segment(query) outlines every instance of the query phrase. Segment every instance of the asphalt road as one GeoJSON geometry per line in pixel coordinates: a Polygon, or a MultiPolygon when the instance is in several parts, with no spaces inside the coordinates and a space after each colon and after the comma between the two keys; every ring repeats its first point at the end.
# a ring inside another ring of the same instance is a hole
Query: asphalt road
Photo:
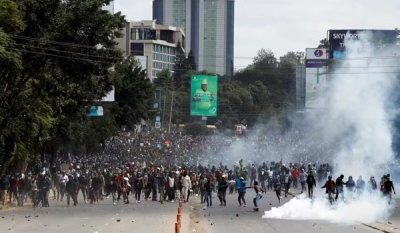
{"type": "MultiPolygon", "coordinates": [[[[50,208],[43,209],[39,208],[33,209],[30,204],[24,207],[12,208],[7,209],[0,212],[0,233],[45,233],[66,232],[81,233],[100,233],[141,232],[145,233],[164,232],[175,232],[175,226],[178,204],[177,202],[162,204],[158,202],[148,201],[142,200],[140,204],[132,203],[128,205],[122,203],[118,203],[114,206],[111,199],[104,199],[104,201],[94,205],[82,202],[75,207],[67,207],[66,201],[50,201],[50,208]]],[[[189,226],[190,205],[185,205],[182,211],[182,232],[188,232],[189,226]]]]}
{"type": "MultiPolygon", "coordinates": [[[[37,232],[46,233],[62,232],[87,233],[114,233],[125,232],[154,233],[175,232],[175,226],[178,203],[162,203],[142,200],[140,204],[132,203],[128,205],[119,202],[114,206],[110,198],[103,201],[95,205],[81,202],[77,207],[67,207],[66,202],[50,201],[51,207],[46,209],[32,209],[31,204],[21,207],[7,209],[0,212],[0,233],[33,233],[37,232]]],[[[227,196],[227,207],[219,207],[219,202],[217,196],[213,194],[213,208],[204,208],[206,204],[200,204],[200,197],[192,196],[189,203],[183,204],[181,233],[194,232],[198,233],[243,232],[261,232],[284,233],[292,232],[301,233],[341,233],[345,232],[360,233],[369,233],[380,232],[372,227],[390,232],[399,232],[396,226],[400,226],[400,212],[396,212],[389,220],[383,220],[379,223],[371,223],[369,227],[356,223],[347,225],[331,223],[325,221],[303,220],[267,219],[261,217],[271,208],[281,206],[290,200],[291,196],[284,198],[280,206],[276,197],[272,191],[267,192],[261,200],[259,212],[254,212],[252,200],[255,194],[251,188],[246,195],[247,207],[238,208],[237,194],[227,196]]]]}
{"type": "MultiPolygon", "coordinates": [[[[197,197],[192,198],[191,205],[195,207],[195,216],[194,221],[199,223],[194,225],[192,232],[210,233],[229,232],[260,232],[283,233],[295,232],[298,233],[341,233],[346,232],[359,233],[380,232],[376,230],[358,223],[350,224],[336,224],[325,221],[305,220],[300,220],[268,219],[262,218],[264,212],[269,210],[273,207],[279,207],[289,201],[293,197],[284,198],[280,206],[274,193],[270,191],[265,194],[260,203],[260,212],[253,211],[253,205],[252,201],[255,196],[255,191],[249,189],[246,196],[247,207],[238,208],[237,195],[227,195],[227,207],[219,207],[219,201],[215,194],[213,200],[213,207],[204,209],[205,204],[198,204],[201,200],[197,197]]],[[[303,210],[297,210],[301,212],[303,210]]]]}

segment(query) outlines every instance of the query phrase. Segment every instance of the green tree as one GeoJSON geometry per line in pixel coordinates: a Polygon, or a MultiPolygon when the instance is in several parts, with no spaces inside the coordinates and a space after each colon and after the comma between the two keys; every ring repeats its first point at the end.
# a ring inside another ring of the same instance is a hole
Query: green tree
{"type": "Polygon", "coordinates": [[[329,47],[329,40],[327,38],[323,38],[325,39],[320,40],[319,44],[317,48],[323,48],[328,49],[329,47]]]}
{"type": "Polygon", "coordinates": [[[258,70],[265,71],[272,68],[276,67],[277,63],[277,60],[274,54],[270,49],[266,49],[262,48],[262,49],[258,51],[257,56],[256,55],[253,59],[253,62],[254,68],[258,70]]]}
{"type": "MultiPolygon", "coordinates": [[[[22,19],[26,26],[18,32],[5,32],[13,35],[11,39],[14,44],[11,50],[21,54],[21,69],[15,69],[6,66],[2,71],[2,87],[0,91],[1,102],[0,127],[4,128],[0,133],[2,140],[3,149],[31,148],[30,153],[35,154],[32,145],[51,151],[53,156],[56,156],[59,146],[71,142],[72,138],[68,138],[65,133],[72,123],[81,113],[81,109],[106,95],[113,87],[110,69],[114,64],[122,60],[122,52],[116,49],[116,43],[114,39],[121,36],[121,32],[125,25],[125,18],[119,13],[112,15],[106,11],[102,10],[103,5],[111,1],[105,0],[79,1],[75,0],[66,1],[52,0],[43,1],[25,0],[14,1],[23,12],[22,19]],[[24,129],[15,126],[21,125],[21,119],[27,119],[36,124],[24,129]],[[34,105],[42,109],[39,113],[31,112],[34,105]]],[[[6,162],[12,161],[17,154],[15,150],[11,154],[6,152],[6,162]]],[[[13,54],[6,56],[11,59],[13,54]]]]}
{"type": "Polygon", "coordinates": [[[162,71],[157,74],[157,79],[154,80],[154,85],[156,88],[161,89],[165,91],[173,91],[175,88],[175,81],[173,76],[170,71],[171,70],[165,69],[162,70],[162,71]]]}
{"type": "Polygon", "coordinates": [[[150,81],[146,76],[146,71],[141,69],[132,58],[127,58],[122,63],[115,66],[114,78],[115,80],[115,99],[119,106],[115,108],[116,119],[118,126],[126,126],[130,129],[134,129],[136,124],[144,120],[148,120],[150,117],[154,102],[154,89],[150,81]]]}
{"type": "Polygon", "coordinates": [[[9,71],[14,71],[22,69],[20,53],[14,49],[15,43],[10,37],[10,35],[18,34],[24,29],[25,25],[22,20],[23,16],[19,8],[22,8],[13,1],[9,0],[0,0],[0,5],[2,8],[0,11],[0,73],[1,77],[6,77],[9,71]]]}

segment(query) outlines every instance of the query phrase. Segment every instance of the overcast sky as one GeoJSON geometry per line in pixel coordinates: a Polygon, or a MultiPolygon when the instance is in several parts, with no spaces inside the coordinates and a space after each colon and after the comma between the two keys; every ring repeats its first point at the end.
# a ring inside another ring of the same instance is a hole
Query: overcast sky
{"type": "MultiPolygon", "coordinates": [[[[332,29],[393,29],[400,26],[400,0],[235,0],[235,67],[239,69],[243,68],[252,62],[252,58],[256,55],[257,51],[262,48],[268,48],[272,50],[278,58],[289,51],[305,51],[305,48],[312,48],[318,46],[319,41],[326,37],[327,30],[332,29]]],[[[120,11],[127,16],[127,20],[132,21],[152,19],[152,0],[117,0],[115,7],[116,12],[120,11]]]]}

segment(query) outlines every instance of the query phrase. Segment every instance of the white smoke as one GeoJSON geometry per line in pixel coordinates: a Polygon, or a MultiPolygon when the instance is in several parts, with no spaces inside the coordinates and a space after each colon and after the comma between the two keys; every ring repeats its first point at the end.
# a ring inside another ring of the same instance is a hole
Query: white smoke
{"type": "Polygon", "coordinates": [[[335,203],[334,205],[330,205],[327,198],[317,197],[313,199],[306,198],[304,194],[291,200],[287,203],[280,207],[273,207],[270,211],[266,211],[262,218],[294,219],[295,220],[327,220],[331,222],[338,223],[351,224],[357,222],[361,222],[366,223],[388,218],[393,209],[394,203],[390,205],[378,195],[364,195],[346,203],[342,202],[335,203]]]}
{"type": "MultiPolygon", "coordinates": [[[[371,176],[375,176],[378,184],[384,172],[381,166],[392,161],[394,157],[392,147],[391,121],[395,115],[388,109],[387,104],[393,89],[396,85],[396,77],[399,73],[398,60],[396,56],[397,47],[375,49],[364,45],[372,43],[370,36],[358,41],[346,41],[346,49],[347,57],[334,69],[334,73],[328,76],[328,86],[326,106],[324,113],[313,120],[322,125],[321,140],[328,142],[334,142],[341,141],[333,161],[338,164],[334,179],[341,174],[345,175],[345,182],[348,176],[352,176],[355,182],[361,174],[366,184],[371,176]]],[[[356,221],[367,222],[389,217],[393,204],[389,205],[380,195],[364,195],[346,203],[339,203],[333,208],[328,204],[326,192],[319,192],[313,200],[304,197],[292,200],[281,207],[272,209],[265,212],[264,218],[301,219],[313,219],[328,220],[336,222],[351,222],[356,221]]]]}

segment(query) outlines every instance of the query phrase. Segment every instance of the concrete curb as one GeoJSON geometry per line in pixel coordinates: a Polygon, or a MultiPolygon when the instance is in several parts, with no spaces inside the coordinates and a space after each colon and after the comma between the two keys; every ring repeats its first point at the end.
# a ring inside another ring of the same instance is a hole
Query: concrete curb
{"type": "Polygon", "coordinates": [[[372,223],[367,223],[357,222],[360,223],[360,224],[373,229],[379,231],[386,233],[400,233],[400,229],[396,227],[386,224],[380,222],[372,223]]]}

